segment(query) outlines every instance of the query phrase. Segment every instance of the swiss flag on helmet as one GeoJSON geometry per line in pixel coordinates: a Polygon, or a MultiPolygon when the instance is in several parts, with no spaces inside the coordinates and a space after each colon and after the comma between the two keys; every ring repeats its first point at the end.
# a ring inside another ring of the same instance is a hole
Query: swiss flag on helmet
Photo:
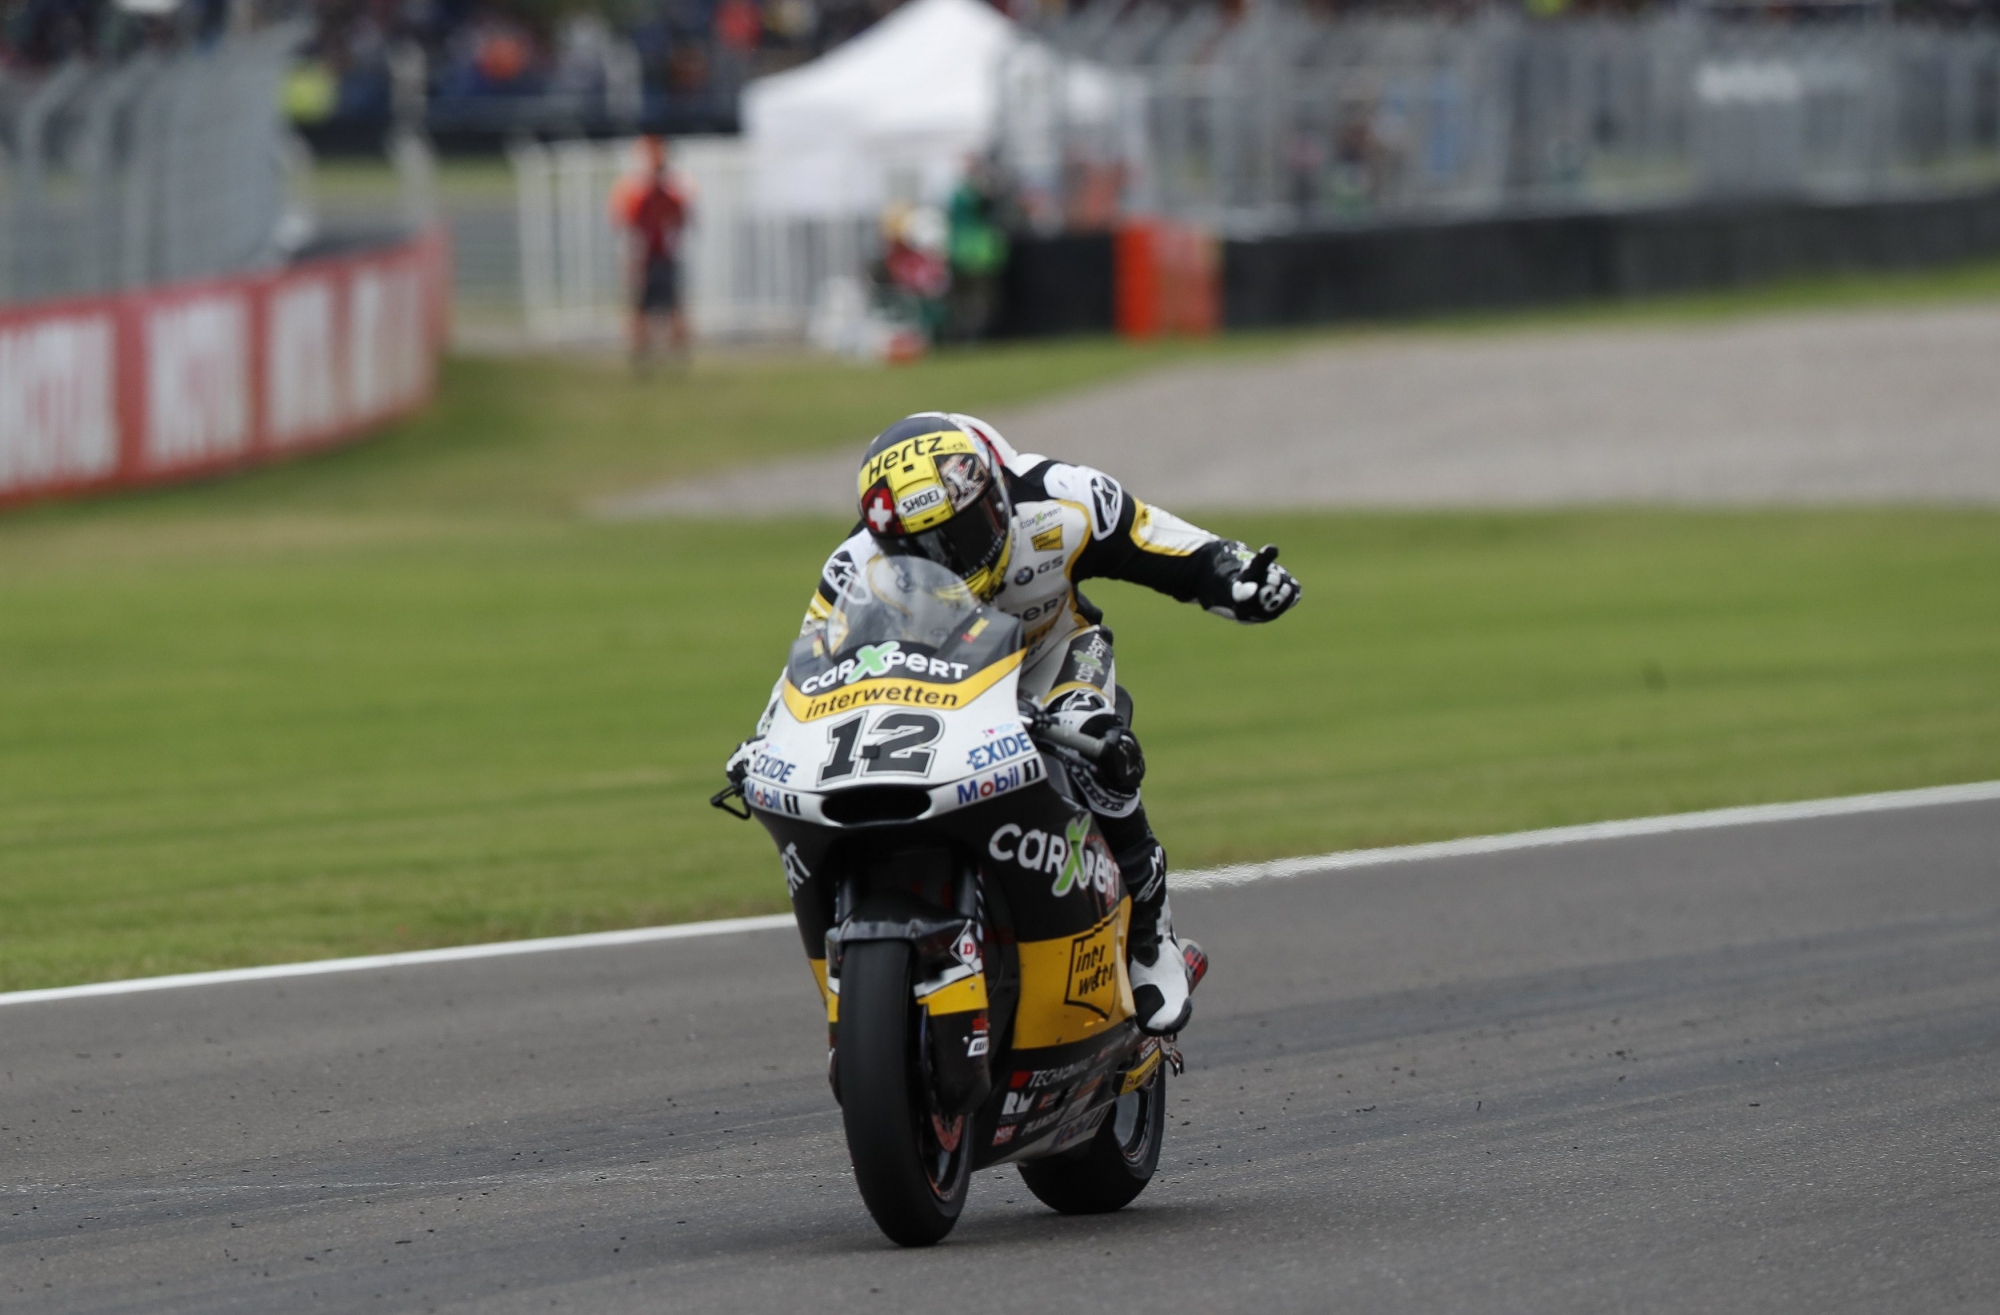
{"type": "Polygon", "coordinates": [[[876,534],[902,534],[902,528],[892,497],[886,484],[879,484],[870,489],[863,502],[863,520],[867,529],[876,534]]]}

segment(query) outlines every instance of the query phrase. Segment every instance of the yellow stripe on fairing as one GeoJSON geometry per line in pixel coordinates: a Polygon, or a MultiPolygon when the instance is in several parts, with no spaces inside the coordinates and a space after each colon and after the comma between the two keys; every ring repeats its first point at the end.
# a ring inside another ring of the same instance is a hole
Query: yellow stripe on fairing
{"type": "Polygon", "coordinates": [[[878,706],[920,707],[950,710],[965,707],[1019,667],[1023,654],[1017,650],[961,681],[948,684],[924,681],[909,677],[874,677],[814,695],[801,694],[788,675],[781,692],[789,710],[801,723],[855,709],[878,706]]]}
{"type": "Polygon", "coordinates": [[[974,973],[969,976],[947,985],[920,998],[919,1002],[934,1016],[984,1010],[989,1006],[984,973],[974,973]]]}

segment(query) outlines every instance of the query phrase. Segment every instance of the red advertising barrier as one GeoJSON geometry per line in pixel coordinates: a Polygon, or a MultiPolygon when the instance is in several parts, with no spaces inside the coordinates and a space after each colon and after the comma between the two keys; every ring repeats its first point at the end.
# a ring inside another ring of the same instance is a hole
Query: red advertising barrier
{"type": "Polygon", "coordinates": [[[1123,337],[1148,338],[1165,333],[1203,335],[1215,333],[1221,326],[1220,263],[1218,244],[1213,234],[1194,226],[1149,219],[1134,219],[1122,224],[1114,234],[1114,307],[1116,328],[1123,337]]]}
{"type": "Polygon", "coordinates": [[[397,246],[297,263],[276,271],[145,289],[111,296],[0,309],[0,506],[63,494],[157,483],[228,470],[352,440],[428,401],[449,327],[448,247],[441,230],[397,246]]]}

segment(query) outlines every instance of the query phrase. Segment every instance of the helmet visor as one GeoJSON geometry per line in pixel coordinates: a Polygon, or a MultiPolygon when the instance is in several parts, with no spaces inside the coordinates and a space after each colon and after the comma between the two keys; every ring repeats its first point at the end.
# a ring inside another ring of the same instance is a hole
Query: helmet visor
{"type": "Polygon", "coordinates": [[[879,537],[885,552],[921,556],[946,567],[968,581],[995,566],[1007,545],[1010,519],[998,481],[989,481],[988,486],[975,500],[942,523],[924,531],[898,536],[879,537]]]}

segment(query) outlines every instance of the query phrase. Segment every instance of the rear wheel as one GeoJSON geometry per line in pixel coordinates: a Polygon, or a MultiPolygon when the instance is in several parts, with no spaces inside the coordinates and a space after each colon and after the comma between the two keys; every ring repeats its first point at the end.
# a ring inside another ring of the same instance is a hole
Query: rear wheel
{"type": "Polygon", "coordinates": [[[1118,1099],[1096,1135],[1081,1148],[1052,1158],[1025,1162],[1018,1167],[1028,1188],[1040,1201],[1065,1214],[1107,1213],[1124,1207],[1139,1195],[1156,1171],[1166,1127],[1166,1067],[1163,1062],[1140,1087],[1118,1099]]]}
{"type": "Polygon", "coordinates": [[[884,1233],[902,1246],[928,1246],[942,1239],[952,1229],[963,1207],[970,1178],[970,1118],[936,1112],[920,1064],[922,1015],[911,998],[910,947],[898,941],[860,942],[846,949],[841,962],[837,1062],[845,1133],[858,1188],[869,1211],[884,1233]]]}

